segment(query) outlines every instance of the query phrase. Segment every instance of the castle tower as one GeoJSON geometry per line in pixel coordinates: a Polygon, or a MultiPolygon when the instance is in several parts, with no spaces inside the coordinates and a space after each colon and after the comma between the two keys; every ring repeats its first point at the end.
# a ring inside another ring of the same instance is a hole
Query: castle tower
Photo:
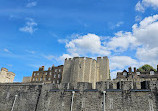
{"type": "Polygon", "coordinates": [[[67,59],[66,57],[64,64],[63,72],[62,77],[62,83],[70,83],[71,73],[71,68],[73,65],[73,61],[72,63],[73,60],[71,58],[67,59]]]}
{"type": "Polygon", "coordinates": [[[110,79],[109,68],[109,60],[107,56],[106,56],[102,58],[101,57],[97,57],[98,73],[99,77],[99,81],[105,81],[109,79],[110,79]]]}
{"type": "Polygon", "coordinates": [[[89,58],[85,57],[87,58],[81,57],[75,57],[72,59],[65,59],[63,74],[62,83],[72,83],[83,82],[87,82],[92,83],[93,87],[94,88],[95,88],[96,82],[99,81],[103,81],[109,79],[109,66],[106,65],[109,65],[109,61],[107,57],[102,57],[104,58],[99,57],[97,58],[97,62],[95,59],[89,58]]]}

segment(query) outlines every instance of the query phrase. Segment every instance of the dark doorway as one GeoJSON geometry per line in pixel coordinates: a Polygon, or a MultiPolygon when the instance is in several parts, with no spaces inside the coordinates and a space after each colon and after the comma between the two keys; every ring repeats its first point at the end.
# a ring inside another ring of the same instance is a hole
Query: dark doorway
{"type": "Polygon", "coordinates": [[[141,89],[148,89],[149,87],[149,83],[147,81],[143,81],[142,83],[141,81],[141,89]]]}
{"type": "Polygon", "coordinates": [[[117,89],[120,89],[120,82],[118,82],[117,85],[117,89]]]}

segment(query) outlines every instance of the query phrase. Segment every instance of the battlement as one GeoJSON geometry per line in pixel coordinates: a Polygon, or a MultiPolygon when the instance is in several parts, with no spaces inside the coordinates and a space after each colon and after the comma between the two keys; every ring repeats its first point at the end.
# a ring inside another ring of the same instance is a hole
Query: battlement
{"type": "MultiPolygon", "coordinates": [[[[142,111],[157,111],[157,107],[158,103],[157,97],[158,91],[155,89],[151,90],[149,86],[149,89],[136,89],[128,86],[132,85],[132,81],[99,81],[101,82],[97,82],[97,89],[92,89],[92,84],[87,82],[81,82],[74,84],[70,83],[60,84],[56,84],[26,83],[22,83],[0,84],[0,102],[1,100],[0,105],[1,111],[10,111],[14,102],[14,110],[17,111],[41,111],[45,110],[62,111],[70,111],[72,107],[73,111],[85,111],[83,110],[87,109],[90,111],[102,111],[103,109],[107,111],[142,111]],[[122,83],[120,89],[116,89],[114,88],[114,84],[118,82],[122,83]],[[105,107],[102,107],[104,103],[105,107]]],[[[151,82],[150,86],[153,86],[155,84],[156,88],[158,85],[158,81],[153,81],[155,82],[151,82]]]]}
{"type": "Polygon", "coordinates": [[[6,68],[1,68],[1,72],[2,71],[8,72],[8,69],[6,68]]]}
{"type": "Polygon", "coordinates": [[[108,57],[106,56],[102,56],[104,57],[97,57],[97,60],[108,59],[108,57]]]}
{"type": "Polygon", "coordinates": [[[63,75],[62,83],[72,83],[83,82],[87,82],[92,83],[93,88],[95,88],[95,84],[97,81],[104,80],[108,80],[110,78],[109,75],[109,62],[107,60],[109,59],[106,57],[97,57],[101,59],[99,61],[92,58],[86,57],[75,57],[71,59],[66,59],[64,64],[64,68],[63,75]]]}

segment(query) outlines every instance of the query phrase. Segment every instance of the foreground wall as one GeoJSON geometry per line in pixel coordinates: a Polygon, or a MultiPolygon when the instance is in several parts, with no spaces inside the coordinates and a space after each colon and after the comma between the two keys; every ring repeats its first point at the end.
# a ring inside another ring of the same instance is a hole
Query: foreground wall
{"type": "Polygon", "coordinates": [[[36,108],[37,104],[41,91],[41,85],[35,85],[31,84],[33,85],[27,84],[0,84],[0,111],[11,111],[12,108],[14,103],[15,97],[16,99],[14,107],[14,110],[12,111],[35,111],[37,107],[36,108]],[[16,94],[17,96],[17,97],[15,96],[16,94]]]}
{"type": "Polygon", "coordinates": [[[16,100],[15,103],[14,110],[12,111],[70,111],[71,105],[72,107],[72,111],[103,111],[103,107],[105,103],[105,111],[156,111],[158,110],[157,106],[158,100],[157,94],[158,96],[158,94],[156,89],[152,89],[152,91],[149,89],[144,90],[132,89],[127,90],[121,89],[109,89],[105,88],[99,89],[100,86],[103,86],[103,83],[99,84],[97,84],[98,89],[92,89],[92,84],[88,83],[79,83],[75,85],[75,86],[71,84],[65,84],[59,85],[49,84],[45,85],[39,84],[0,84],[0,111],[11,111],[15,98],[15,95],[18,95],[16,100]],[[105,93],[105,100],[103,91],[107,91],[105,93]],[[75,91],[74,96],[73,95],[72,91],[75,91]],[[73,103],[72,100],[72,96],[73,98],[73,103]]]}

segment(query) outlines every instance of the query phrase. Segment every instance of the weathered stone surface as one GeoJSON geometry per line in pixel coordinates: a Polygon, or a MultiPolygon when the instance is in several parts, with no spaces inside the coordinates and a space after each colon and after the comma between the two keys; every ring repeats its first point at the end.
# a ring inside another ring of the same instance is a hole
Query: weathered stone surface
{"type": "Polygon", "coordinates": [[[157,88],[158,82],[151,82],[150,85],[150,89],[131,89],[131,82],[123,82],[121,83],[122,85],[121,89],[116,89],[112,87],[111,88],[112,82],[110,81],[106,81],[108,82],[98,82],[97,87],[99,88],[97,89],[92,89],[92,84],[88,83],[77,83],[76,86],[71,84],[62,84],[58,85],[52,84],[19,84],[21,83],[15,84],[0,84],[0,111],[11,111],[12,106],[15,99],[15,95],[18,95],[16,100],[15,103],[14,110],[12,111],[70,111],[70,110],[72,103],[72,96],[73,98],[73,103],[72,110],[75,111],[103,111],[103,106],[105,103],[105,111],[157,111],[158,109],[158,95],[157,88]],[[103,91],[107,91],[105,93],[105,102],[104,99],[104,95],[103,91]],[[73,91],[75,91],[74,95],[73,96],[73,91]]]}

